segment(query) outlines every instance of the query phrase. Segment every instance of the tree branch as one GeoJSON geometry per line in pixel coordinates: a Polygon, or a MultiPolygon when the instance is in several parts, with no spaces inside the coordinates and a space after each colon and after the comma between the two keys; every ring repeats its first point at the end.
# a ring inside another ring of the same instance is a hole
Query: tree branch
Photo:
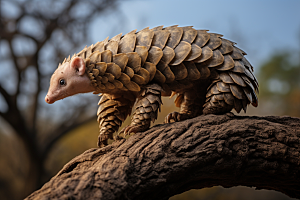
{"type": "Polygon", "coordinates": [[[1,85],[0,83],[0,95],[1,93],[3,97],[7,104],[9,108],[13,106],[12,102],[11,101],[11,97],[8,93],[1,85]]]}
{"type": "Polygon", "coordinates": [[[76,199],[165,199],[193,188],[201,188],[219,185],[229,187],[241,185],[265,189],[277,190],[284,193],[293,198],[300,198],[300,118],[268,116],[270,117],[259,117],[235,116],[230,113],[225,115],[207,115],[176,123],[155,126],[146,132],[134,134],[126,141],[122,139],[105,148],[88,150],[71,161],[54,177],[39,190],[31,194],[27,199],[51,199],[55,198],[76,199]]]}

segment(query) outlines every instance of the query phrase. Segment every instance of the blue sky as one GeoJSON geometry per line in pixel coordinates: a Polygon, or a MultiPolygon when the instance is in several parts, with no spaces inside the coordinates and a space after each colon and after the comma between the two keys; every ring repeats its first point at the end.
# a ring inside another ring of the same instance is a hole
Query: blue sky
{"type": "Polygon", "coordinates": [[[206,29],[214,32],[223,34],[225,38],[229,39],[238,43],[237,45],[248,53],[247,57],[256,68],[274,52],[286,49],[291,50],[300,49],[300,1],[296,0],[267,0],[263,1],[255,0],[250,1],[240,0],[214,0],[206,1],[186,0],[182,1],[176,0],[148,0],[139,1],[125,0],[120,3],[119,11],[123,14],[113,14],[104,19],[96,19],[93,23],[91,29],[91,43],[102,40],[109,35],[111,37],[122,32],[124,34],[134,29],[140,30],[146,27],[154,27],[159,25],[163,25],[167,26],[177,24],[181,26],[193,25],[196,29],[206,29]],[[113,26],[113,30],[109,29],[113,26]]]}

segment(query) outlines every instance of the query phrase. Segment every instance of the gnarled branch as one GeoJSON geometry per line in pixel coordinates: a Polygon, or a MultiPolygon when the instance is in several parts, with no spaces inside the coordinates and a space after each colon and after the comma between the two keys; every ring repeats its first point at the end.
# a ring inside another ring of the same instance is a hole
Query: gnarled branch
{"type": "Polygon", "coordinates": [[[207,115],[176,123],[155,126],[148,131],[131,136],[128,140],[122,139],[105,148],[88,150],[71,161],[54,177],[39,190],[30,195],[27,199],[50,199],[54,198],[77,199],[167,199],[176,194],[195,188],[201,188],[219,185],[229,187],[241,185],[265,189],[277,190],[295,198],[300,198],[300,118],[268,116],[270,117],[259,117],[235,116],[231,113],[224,115],[207,115]]]}

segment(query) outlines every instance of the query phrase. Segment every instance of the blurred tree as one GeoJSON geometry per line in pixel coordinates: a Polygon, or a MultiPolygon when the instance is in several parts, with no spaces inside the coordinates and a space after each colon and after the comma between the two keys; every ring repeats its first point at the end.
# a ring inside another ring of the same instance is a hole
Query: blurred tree
{"type": "Polygon", "coordinates": [[[4,134],[4,132],[12,132],[19,137],[13,145],[15,149],[2,149],[5,155],[0,157],[1,164],[5,162],[8,168],[2,167],[0,181],[0,199],[18,199],[24,197],[42,185],[48,178],[45,173],[45,164],[47,156],[53,146],[60,138],[71,130],[95,118],[95,107],[90,106],[90,102],[95,99],[82,97],[65,100],[59,103],[50,110],[44,102],[44,97],[48,88],[50,76],[59,62],[69,53],[73,53],[87,41],[90,24],[95,17],[108,11],[116,8],[116,0],[90,0],[86,1],[72,0],[59,0],[47,1],[30,0],[26,1],[1,1],[0,44],[1,67],[0,80],[0,119],[1,124],[0,133],[1,145],[11,140],[11,135],[4,134]],[[23,183],[10,182],[10,171],[17,176],[22,177],[23,183]],[[16,149],[25,149],[23,154],[14,153],[16,149]],[[20,184],[20,191],[15,188],[20,184]],[[7,128],[3,128],[5,124],[7,128]]]}
{"type": "Polygon", "coordinates": [[[278,52],[273,55],[270,59],[263,64],[260,70],[258,77],[260,85],[260,93],[259,98],[262,103],[260,106],[262,109],[261,111],[270,115],[288,115],[293,116],[300,117],[300,76],[300,62],[299,53],[294,53],[298,51],[294,51],[292,52],[287,51],[283,52],[278,52]],[[266,110],[269,112],[263,111],[266,110]]]}

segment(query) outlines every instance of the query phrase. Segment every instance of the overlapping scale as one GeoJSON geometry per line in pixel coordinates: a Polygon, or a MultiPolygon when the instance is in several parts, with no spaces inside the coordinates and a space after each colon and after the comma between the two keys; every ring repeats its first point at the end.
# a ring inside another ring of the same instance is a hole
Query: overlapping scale
{"type": "Polygon", "coordinates": [[[161,59],[163,61],[167,64],[168,64],[172,61],[175,56],[175,53],[173,49],[167,46],[163,49],[163,55],[161,59]]]}
{"type": "Polygon", "coordinates": [[[235,64],[235,63],[231,56],[229,55],[225,55],[224,57],[224,61],[221,65],[216,67],[217,70],[222,71],[227,71],[233,68],[234,68],[235,64]]]}
{"type": "Polygon", "coordinates": [[[181,41],[185,41],[191,44],[195,39],[197,36],[197,29],[196,31],[193,27],[192,29],[192,26],[189,26],[185,27],[181,27],[183,30],[183,35],[181,41]]]}
{"type": "Polygon", "coordinates": [[[165,29],[169,31],[170,35],[170,36],[168,40],[166,45],[174,49],[179,43],[181,40],[183,33],[183,29],[178,27],[177,26],[177,25],[173,26],[167,27],[165,29]]]}
{"type": "Polygon", "coordinates": [[[127,66],[132,68],[135,73],[139,71],[141,67],[141,58],[138,53],[134,52],[128,52],[130,53],[126,53],[126,54],[128,58],[127,66]]]}
{"type": "Polygon", "coordinates": [[[143,66],[146,61],[146,60],[148,56],[148,51],[147,47],[143,46],[136,46],[135,48],[135,52],[140,56],[141,60],[141,66],[143,66]]]}
{"type": "Polygon", "coordinates": [[[206,45],[210,38],[210,34],[206,32],[208,31],[205,30],[197,30],[197,36],[193,43],[194,43],[200,47],[204,47],[202,46],[206,45]]]}
{"type": "Polygon", "coordinates": [[[220,78],[224,83],[233,84],[234,82],[227,72],[221,72],[219,75],[220,78]]]}
{"type": "Polygon", "coordinates": [[[155,82],[162,84],[165,83],[166,79],[166,77],[162,74],[163,73],[158,70],[156,70],[155,74],[152,80],[155,82]]]}
{"type": "Polygon", "coordinates": [[[211,49],[214,50],[221,46],[222,42],[222,40],[218,37],[220,36],[210,33],[210,38],[206,46],[207,46],[211,49]]]}
{"type": "Polygon", "coordinates": [[[124,53],[118,53],[120,54],[113,55],[113,60],[111,61],[118,65],[121,69],[123,72],[128,62],[128,56],[124,53]]]}
{"type": "Polygon", "coordinates": [[[114,40],[110,40],[105,46],[106,51],[107,50],[110,50],[114,56],[115,55],[116,55],[118,51],[118,48],[119,42],[118,42],[114,40]]]}
{"type": "Polygon", "coordinates": [[[161,59],[163,55],[163,51],[158,47],[154,46],[151,46],[150,51],[149,49],[148,54],[147,61],[153,63],[155,65],[157,65],[160,60],[161,59]]]}
{"type": "Polygon", "coordinates": [[[150,49],[152,41],[154,34],[153,30],[149,29],[150,28],[146,28],[140,31],[136,34],[136,46],[145,46],[147,49],[148,50],[150,49]]]}
{"type": "Polygon", "coordinates": [[[247,86],[243,79],[242,80],[241,76],[233,72],[228,72],[228,73],[234,82],[239,85],[243,87],[246,87],[247,86]]]}
{"type": "Polygon", "coordinates": [[[97,68],[99,70],[99,74],[100,76],[104,75],[105,72],[107,68],[107,63],[103,62],[99,62],[95,64],[96,70],[97,68]]]}
{"type": "Polygon", "coordinates": [[[128,33],[123,36],[119,43],[118,49],[118,53],[126,53],[133,52],[134,48],[135,48],[136,38],[136,30],[134,30],[128,33]]]}
{"type": "Polygon", "coordinates": [[[155,31],[162,30],[164,26],[162,25],[160,26],[158,26],[151,29],[151,30],[155,31]]]}
{"type": "Polygon", "coordinates": [[[106,73],[102,76],[105,77],[106,77],[108,81],[108,82],[112,82],[115,78],[115,76],[110,73],[106,73]]]}
{"type": "Polygon", "coordinates": [[[202,48],[202,52],[201,56],[194,60],[195,63],[201,63],[206,61],[212,58],[213,54],[213,51],[207,46],[206,46],[202,48]]]}
{"type": "Polygon", "coordinates": [[[136,83],[132,81],[128,81],[130,82],[123,84],[128,90],[136,92],[140,91],[140,86],[136,83]]]}
{"type": "Polygon", "coordinates": [[[217,82],[216,86],[217,84],[217,89],[221,92],[225,93],[226,92],[231,92],[229,84],[223,83],[225,82],[219,81],[221,82],[217,82]]]}
{"type": "Polygon", "coordinates": [[[234,105],[234,99],[235,99],[231,92],[225,92],[227,93],[223,93],[224,99],[226,103],[230,105],[234,105]]]}
{"type": "Polygon", "coordinates": [[[126,65],[124,72],[124,73],[130,77],[131,79],[134,75],[134,73],[133,69],[127,66],[126,65]]]}
{"type": "Polygon", "coordinates": [[[119,43],[121,39],[122,35],[122,33],[119,34],[110,39],[110,41],[115,41],[119,43]]]}
{"type": "Polygon", "coordinates": [[[170,32],[167,30],[156,30],[158,31],[154,31],[154,35],[153,38],[151,46],[152,44],[152,46],[156,46],[162,49],[164,48],[170,35],[170,32]]]}
{"type": "Polygon", "coordinates": [[[89,57],[90,61],[90,63],[94,63],[101,62],[101,53],[98,51],[93,52],[89,57]]]}
{"type": "Polygon", "coordinates": [[[230,84],[230,89],[233,95],[238,99],[244,99],[244,93],[243,89],[239,86],[234,84],[230,84]]]}
{"type": "Polygon", "coordinates": [[[106,63],[110,63],[112,60],[112,52],[110,50],[106,50],[102,52],[101,53],[101,61],[106,63]]]}
{"type": "Polygon", "coordinates": [[[202,65],[199,63],[195,63],[196,66],[199,71],[201,76],[200,75],[200,79],[206,79],[210,76],[211,72],[209,68],[207,66],[203,65],[202,65]]]}
{"type": "Polygon", "coordinates": [[[250,102],[252,103],[253,101],[252,93],[250,89],[248,88],[243,88],[245,94],[250,102]]]}
{"type": "Polygon", "coordinates": [[[220,47],[219,46],[219,51],[224,55],[232,52],[234,47],[233,46],[232,42],[229,42],[231,41],[225,39],[221,39],[222,43],[220,47]]]}
{"type": "MultiPolygon", "coordinates": [[[[93,47],[92,50],[93,52],[97,51],[101,52],[105,50],[104,46],[104,42],[102,40],[101,42],[97,42],[93,47]]],[[[85,49],[82,51],[87,51],[85,49]]]]}
{"type": "Polygon", "coordinates": [[[130,77],[124,73],[121,73],[121,76],[117,79],[122,82],[123,85],[128,84],[130,81],[130,77]]]}
{"type": "Polygon", "coordinates": [[[175,80],[181,80],[186,78],[188,74],[188,72],[184,64],[182,63],[178,64],[180,65],[175,65],[170,67],[175,76],[175,80]]]}
{"type": "Polygon", "coordinates": [[[139,85],[142,85],[146,83],[146,81],[142,76],[135,74],[134,75],[131,79],[133,81],[139,85]]]}
{"type": "Polygon", "coordinates": [[[234,68],[231,69],[231,71],[239,73],[245,73],[246,68],[245,67],[242,62],[243,61],[238,60],[235,60],[234,64],[234,68]]]}
{"type": "Polygon", "coordinates": [[[213,52],[213,56],[206,62],[208,63],[206,63],[208,67],[215,67],[221,65],[224,61],[224,57],[220,51],[218,50],[214,50],[213,52]]]}
{"type": "Polygon", "coordinates": [[[176,47],[174,50],[175,54],[175,56],[171,62],[170,61],[170,65],[178,65],[184,61],[187,56],[188,56],[191,51],[191,44],[187,42],[183,41],[180,41],[180,42],[176,47]]]}
{"type": "Polygon", "coordinates": [[[165,76],[166,80],[166,81],[164,82],[169,83],[175,80],[175,76],[174,74],[168,65],[169,64],[167,64],[163,61],[162,60],[157,64],[156,68],[157,66],[157,70],[158,70],[165,76]]]}
{"type": "Polygon", "coordinates": [[[243,55],[237,47],[234,47],[232,52],[230,54],[231,57],[236,60],[239,60],[243,58],[243,55]]]}
{"type": "Polygon", "coordinates": [[[200,79],[201,75],[194,62],[184,62],[184,64],[186,68],[188,73],[187,78],[189,80],[196,80],[200,79]]]}
{"type": "Polygon", "coordinates": [[[111,90],[115,89],[114,83],[113,85],[111,82],[106,82],[108,83],[104,83],[104,85],[106,89],[111,90]]]}
{"type": "Polygon", "coordinates": [[[121,75],[121,69],[117,64],[113,63],[107,63],[107,68],[106,72],[111,74],[115,76],[117,80],[121,75]]]}
{"type": "Polygon", "coordinates": [[[192,61],[200,57],[202,53],[202,49],[197,45],[196,44],[192,44],[191,46],[191,50],[187,57],[186,56],[185,61],[192,61]]]}
{"type": "Polygon", "coordinates": [[[149,73],[149,81],[152,81],[153,77],[154,78],[156,71],[156,66],[152,63],[148,62],[144,62],[146,63],[143,65],[143,68],[147,70],[149,73]]]}

